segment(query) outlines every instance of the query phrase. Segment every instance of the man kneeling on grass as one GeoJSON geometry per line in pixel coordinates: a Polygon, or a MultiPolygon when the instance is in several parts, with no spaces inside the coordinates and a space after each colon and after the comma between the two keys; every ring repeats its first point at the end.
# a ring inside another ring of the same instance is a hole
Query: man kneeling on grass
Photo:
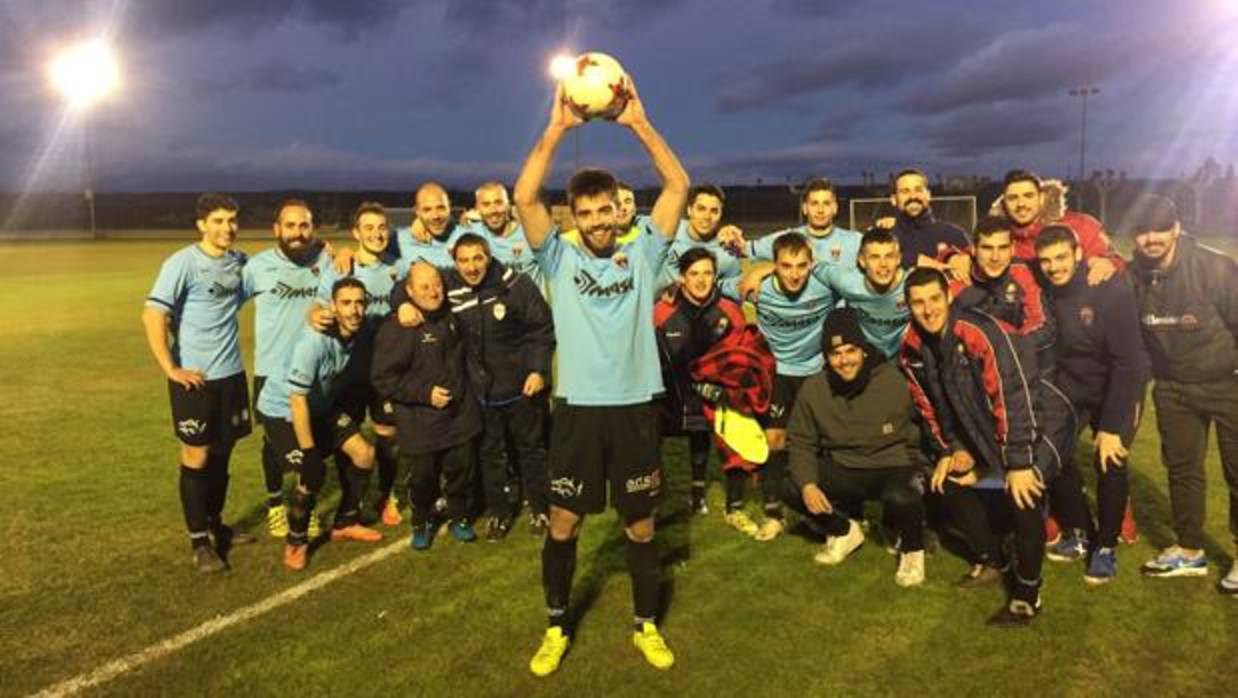
{"type": "Polygon", "coordinates": [[[922,453],[918,450],[919,430],[912,421],[912,407],[906,381],[897,369],[865,340],[856,310],[850,308],[833,309],[823,324],[822,348],[828,364],[826,369],[808,378],[799,392],[787,427],[790,479],[783,495],[787,504],[809,518],[810,526],[828,536],[826,543],[813,559],[820,564],[837,565],[864,543],[864,534],[856,519],[861,519],[865,500],[880,499],[886,519],[892,522],[899,535],[899,565],[894,579],[899,586],[910,587],[922,584],[925,578],[923,535],[924,526],[922,453]]]}

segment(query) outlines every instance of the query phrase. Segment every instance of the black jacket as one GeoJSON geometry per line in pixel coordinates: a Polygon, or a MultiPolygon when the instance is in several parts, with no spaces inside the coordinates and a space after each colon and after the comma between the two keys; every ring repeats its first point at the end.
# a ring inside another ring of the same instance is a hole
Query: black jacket
{"type": "Polygon", "coordinates": [[[405,453],[415,454],[441,450],[465,442],[481,431],[480,407],[466,374],[464,344],[456,318],[445,307],[426,315],[422,324],[414,329],[401,326],[394,314],[385,319],[376,336],[371,378],[375,389],[385,399],[392,401],[396,408],[396,421],[401,448],[405,453]],[[443,409],[431,405],[431,391],[437,385],[450,391],[452,399],[443,409]]]}
{"type": "Polygon", "coordinates": [[[722,297],[715,288],[711,298],[699,306],[684,298],[682,290],[676,292],[672,300],[660,300],[655,307],[654,318],[664,384],[667,388],[664,406],[671,431],[688,430],[709,430],[710,426],[704,419],[703,401],[691,388],[693,363],[723,341],[732,331],[745,325],[745,318],[739,305],[729,299],[722,297]]]}
{"type": "Polygon", "coordinates": [[[1027,469],[1035,465],[1042,429],[1039,411],[1041,384],[1037,379],[1036,353],[1025,340],[1006,332],[995,318],[975,310],[951,308],[944,337],[926,336],[914,323],[904,337],[898,360],[910,383],[912,399],[933,436],[934,460],[961,448],[971,452],[979,463],[1005,470],[1027,469]]]}
{"type": "Polygon", "coordinates": [[[1142,400],[1150,372],[1149,361],[1143,345],[1134,293],[1123,276],[1115,276],[1096,286],[1087,283],[1085,266],[1081,265],[1071,281],[1063,287],[1049,286],[1059,339],[1056,348],[1058,385],[1076,407],[1087,407],[1096,412],[1095,425],[1098,430],[1119,434],[1133,434],[1138,405],[1142,400]]]}
{"type": "Polygon", "coordinates": [[[957,289],[953,304],[960,308],[974,308],[1010,325],[1015,333],[1030,340],[1036,350],[1041,376],[1052,380],[1054,366],[1052,349],[1057,339],[1056,323],[1049,300],[1043,292],[1036,273],[1022,260],[1014,260],[998,278],[990,278],[980,275],[978,263],[972,262],[972,285],[957,289]]]}
{"type": "Polygon", "coordinates": [[[935,219],[931,211],[925,211],[920,217],[912,218],[900,211],[896,215],[896,223],[891,231],[899,241],[903,268],[914,269],[920,254],[943,261],[955,252],[966,252],[970,247],[970,242],[965,232],[956,225],[935,219]]]}
{"type": "Polygon", "coordinates": [[[1138,255],[1128,269],[1137,300],[1143,335],[1155,378],[1188,383],[1202,383],[1226,378],[1238,371],[1238,348],[1234,342],[1238,330],[1238,262],[1222,253],[1199,244],[1192,236],[1181,235],[1176,244],[1175,258],[1167,270],[1161,271],[1142,264],[1138,255]]]}
{"type": "Polygon", "coordinates": [[[504,404],[520,397],[528,374],[535,372],[540,373],[548,386],[551,378],[552,359],[556,345],[551,311],[534,282],[526,276],[491,259],[487,273],[477,287],[470,287],[455,270],[447,274],[447,300],[465,336],[465,346],[470,358],[470,375],[477,393],[485,404],[504,404]]]}

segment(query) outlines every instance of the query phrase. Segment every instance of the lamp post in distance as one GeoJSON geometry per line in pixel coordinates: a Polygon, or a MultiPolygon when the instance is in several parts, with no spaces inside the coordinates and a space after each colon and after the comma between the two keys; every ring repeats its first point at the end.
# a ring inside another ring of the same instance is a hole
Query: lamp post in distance
{"type": "Polygon", "coordinates": [[[1086,139],[1087,107],[1088,97],[1099,94],[1100,90],[1097,86],[1083,85],[1069,89],[1068,95],[1081,98],[1081,130],[1078,181],[1085,181],[1087,177],[1085,165],[1086,159],[1086,139]]]}
{"type": "Polygon", "coordinates": [[[52,86],[64,98],[68,110],[81,116],[85,153],[85,198],[88,204],[90,233],[92,238],[97,237],[95,205],[93,149],[90,136],[89,111],[94,105],[114,92],[119,86],[119,65],[109,45],[102,39],[93,39],[67,48],[57,55],[48,66],[48,77],[52,86]]]}

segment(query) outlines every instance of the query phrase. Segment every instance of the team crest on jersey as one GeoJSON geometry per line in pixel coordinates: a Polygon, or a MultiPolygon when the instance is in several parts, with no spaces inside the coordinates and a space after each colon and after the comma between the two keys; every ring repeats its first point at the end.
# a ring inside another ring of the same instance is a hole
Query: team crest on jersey
{"type": "Polygon", "coordinates": [[[1008,303],[1012,303],[1016,302],[1018,293],[1018,285],[1014,282],[1010,282],[1005,289],[1005,298],[1008,303]]]}
{"type": "Polygon", "coordinates": [[[500,302],[496,302],[493,307],[493,315],[496,320],[501,321],[506,317],[506,306],[500,302]]]}
{"type": "Polygon", "coordinates": [[[836,263],[840,261],[842,251],[840,245],[836,245],[830,249],[830,253],[832,260],[836,263]]]}
{"type": "Polygon", "coordinates": [[[398,279],[399,274],[396,269],[391,269],[388,274],[390,279],[394,284],[398,279]]]}
{"type": "Polygon", "coordinates": [[[1090,327],[1094,324],[1095,314],[1093,308],[1085,305],[1080,308],[1079,313],[1080,320],[1085,327],[1090,327]]]}
{"type": "Polygon", "coordinates": [[[311,266],[310,270],[311,272],[314,276],[318,276],[320,272],[320,268],[319,265],[315,264],[315,265],[311,266]]]}
{"type": "Polygon", "coordinates": [[[907,307],[905,298],[901,297],[897,297],[895,301],[895,307],[897,312],[904,313],[907,311],[907,307]]]}
{"type": "Polygon", "coordinates": [[[1195,328],[1198,324],[1198,318],[1194,314],[1186,313],[1181,316],[1180,321],[1182,326],[1188,328],[1195,328]]]}
{"type": "Polygon", "coordinates": [[[514,257],[519,257],[523,255],[525,248],[523,244],[519,243],[512,245],[511,252],[514,257]]]}
{"type": "Polygon", "coordinates": [[[342,428],[347,428],[351,423],[351,417],[346,413],[341,413],[338,417],[336,423],[337,427],[342,428]]]}
{"type": "Polygon", "coordinates": [[[939,255],[944,252],[948,250],[948,245],[943,242],[938,242],[936,248],[937,252],[939,255]]]}
{"type": "Polygon", "coordinates": [[[627,255],[622,252],[615,252],[612,258],[615,264],[622,269],[627,269],[629,261],[627,255]]]}

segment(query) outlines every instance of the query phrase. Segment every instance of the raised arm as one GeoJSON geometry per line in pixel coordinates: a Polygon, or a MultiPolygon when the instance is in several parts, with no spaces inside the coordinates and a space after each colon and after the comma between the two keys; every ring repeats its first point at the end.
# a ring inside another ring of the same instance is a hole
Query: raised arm
{"type": "Polygon", "coordinates": [[[549,211],[541,200],[540,191],[552,165],[555,151],[564,134],[572,128],[580,126],[583,122],[568,106],[560,83],[556,88],[549,123],[527,158],[514,187],[513,198],[517,214],[524,227],[525,236],[531,247],[540,248],[553,224],[549,211]]]}
{"type": "Polygon", "coordinates": [[[648,153],[662,181],[662,189],[651,212],[651,221],[669,239],[673,238],[687,202],[690,179],[676,155],[648,119],[642,101],[632,83],[626,106],[616,121],[632,130],[648,153]]]}

